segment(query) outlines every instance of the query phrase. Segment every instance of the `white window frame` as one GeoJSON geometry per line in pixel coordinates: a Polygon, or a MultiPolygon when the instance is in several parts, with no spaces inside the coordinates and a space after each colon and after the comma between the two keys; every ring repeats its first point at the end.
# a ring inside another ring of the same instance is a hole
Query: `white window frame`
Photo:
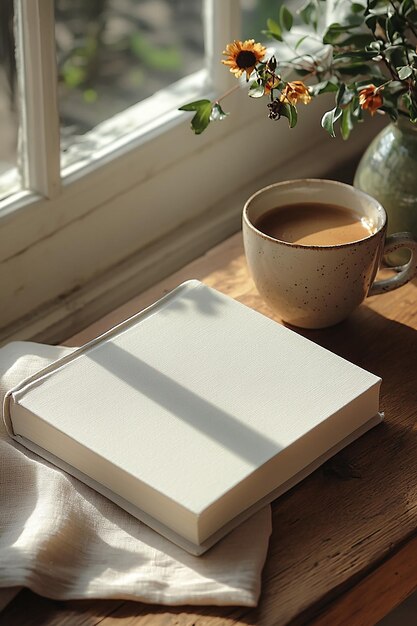
{"type": "Polygon", "coordinates": [[[2,290],[2,305],[0,311],[0,342],[16,339],[61,340],[193,258],[239,228],[241,208],[246,197],[260,186],[286,177],[319,176],[357,152],[375,130],[365,133],[350,143],[333,142],[332,151],[320,149],[328,141],[318,123],[316,102],[305,113],[302,123],[291,131],[283,124],[278,130],[260,109],[266,105],[234,93],[228,99],[226,108],[234,113],[226,121],[212,126],[204,135],[196,137],[189,131],[190,116],[177,110],[178,106],[194,97],[212,97],[226,91],[234,79],[219,62],[226,43],[239,36],[240,0],[205,0],[208,74],[203,70],[105,122],[92,132],[90,139],[96,141],[97,149],[76,165],[64,166],[62,177],[60,171],[59,123],[56,91],[50,87],[55,83],[53,0],[18,0],[17,38],[20,43],[20,85],[25,103],[22,119],[22,167],[24,184],[32,192],[20,192],[0,203],[0,283],[2,290]],[[111,146],[99,144],[102,130],[114,132],[115,140],[111,146]],[[136,124],[151,109],[153,115],[145,126],[136,124]]]}

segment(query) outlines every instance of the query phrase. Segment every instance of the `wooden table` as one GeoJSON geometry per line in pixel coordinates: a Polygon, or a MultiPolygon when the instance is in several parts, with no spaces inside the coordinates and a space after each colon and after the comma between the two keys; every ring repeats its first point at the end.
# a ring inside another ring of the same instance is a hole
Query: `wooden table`
{"type": "MultiPolygon", "coordinates": [[[[417,280],[396,292],[371,298],[347,320],[334,328],[318,331],[302,331],[305,336],[383,378],[381,407],[386,416],[385,422],[370,431],[273,504],[273,532],[263,578],[262,596],[257,609],[229,607],[188,607],[174,608],[119,601],[91,601],[59,602],[43,599],[27,590],[22,591],[0,616],[0,625],[24,626],[70,624],[110,626],[137,626],[147,624],[158,626],[190,626],[311,624],[315,626],[359,626],[373,625],[417,588],[417,280]]],[[[183,280],[194,277],[271,317],[271,313],[258,296],[247,272],[239,233],[210,252],[71,339],[68,345],[79,345],[149,304],[183,280]]]]}

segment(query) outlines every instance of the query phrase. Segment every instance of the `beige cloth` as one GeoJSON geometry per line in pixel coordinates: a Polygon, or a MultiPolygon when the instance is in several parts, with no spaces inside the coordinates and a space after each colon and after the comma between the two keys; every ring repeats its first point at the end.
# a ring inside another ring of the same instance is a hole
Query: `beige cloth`
{"type": "MultiPolygon", "coordinates": [[[[254,606],[258,601],[262,568],[265,561],[271,527],[270,506],[266,507],[226,537],[203,556],[195,557],[185,552],[84,484],[35,455],[9,438],[0,419],[0,588],[26,586],[40,594],[54,599],[117,598],[169,605],[233,605],[254,606]]],[[[14,342],[0,349],[0,401],[2,406],[5,393],[20,381],[72,349],[25,342],[14,342]]]]}

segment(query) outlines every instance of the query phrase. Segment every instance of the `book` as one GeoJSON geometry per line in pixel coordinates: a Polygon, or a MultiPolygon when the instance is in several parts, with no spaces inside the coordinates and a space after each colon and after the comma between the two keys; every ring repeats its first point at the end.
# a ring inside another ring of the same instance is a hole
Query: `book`
{"type": "Polygon", "coordinates": [[[92,487],[189,552],[201,555],[235,526],[305,477],[333,454],[381,421],[379,394],[381,379],[244,305],[194,279],[185,282],[151,306],[21,382],[5,396],[4,414],[6,426],[12,438],[92,487]]]}

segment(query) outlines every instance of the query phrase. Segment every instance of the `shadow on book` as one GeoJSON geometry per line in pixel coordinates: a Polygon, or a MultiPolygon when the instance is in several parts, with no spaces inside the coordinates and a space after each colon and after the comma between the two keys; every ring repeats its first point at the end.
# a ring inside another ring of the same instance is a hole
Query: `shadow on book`
{"type": "MultiPolygon", "coordinates": [[[[216,395],[214,390],[212,402],[188,388],[119,346],[109,343],[104,350],[91,351],[87,358],[92,360],[151,401],[166,410],[167,414],[184,421],[211,439],[215,440],[254,467],[258,467],[260,462],[265,461],[277,452],[277,444],[264,434],[257,431],[215,405],[216,395]]],[[[190,368],[197,370],[199,366],[199,361],[204,358],[204,346],[200,352],[195,352],[195,362],[189,361],[190,368]]],[[[190,355],[181,355],[181,344],[179,343],[176,357],[180,360],[185,356],[190,360],[190,355]]],[[[171,451],[174,456],[180,456],[182,453],[180,444],[171,451]]],[[[211,381],[207,379],[207,387],[210,388],[211,381]]],[[[139,412],[137,417],[139,421],[141,417],[139,412]]],[[[165,436],[161,430],[161,437],[165,436]]]]}
{"type": "Polygon", "coordinates": [[[6,424],[16,440],[83,481],[195,555],[203,552],[254,512],[293,485],[343,447],[380,421],[379,408],[380,378],[326,350],[268,318],[197,281],[188,281],[142,312],[21,383],[6,395],[6,424]]]}

